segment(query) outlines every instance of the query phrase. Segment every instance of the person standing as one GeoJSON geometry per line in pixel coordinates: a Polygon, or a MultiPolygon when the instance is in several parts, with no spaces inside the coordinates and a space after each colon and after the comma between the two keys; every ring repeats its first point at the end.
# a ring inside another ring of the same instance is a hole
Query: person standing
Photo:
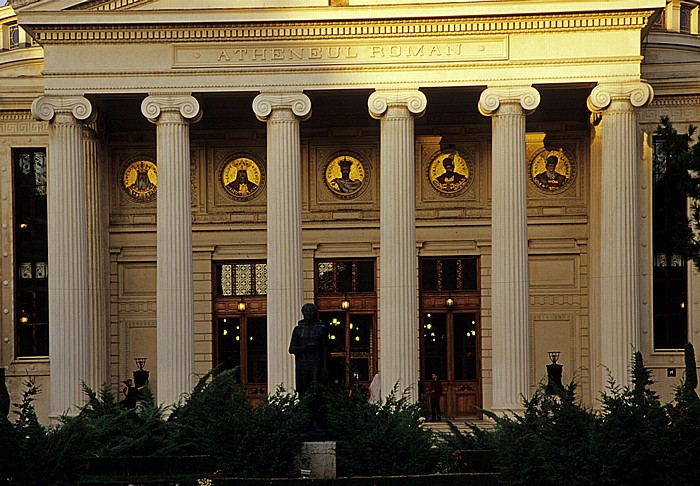
{"type": "Polygon", "coordinates": [[[440,401],[443,393],[443,389],[442,384],[438,379],[437,373],[432,373],[432,379],[430,385],[430,392],[431,416],[433,422],[437,421],[441,421],[440,401]]]}

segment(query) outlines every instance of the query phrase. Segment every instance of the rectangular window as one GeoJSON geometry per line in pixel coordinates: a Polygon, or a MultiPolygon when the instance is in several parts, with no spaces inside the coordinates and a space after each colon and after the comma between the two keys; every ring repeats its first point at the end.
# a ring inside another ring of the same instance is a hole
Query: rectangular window
{"type": "Polygon", "coordinates": [[[9,49],[16,49],[20,47],[19,32],[19,28],[17,24],[13,23],[8,25],[9,31],[9,49]]]}
{"type": "Polygon", "coordinates": [[[326,261],[318,260],[316,263],[316,270],[317,292],[321,294],[344,293],[370,293],[375,291],[375,272],[373,259],[366,259],[364,260],[340,260],[326,261]]]}
{"type": "Polygon", "coordinates": [[[15,282],[15,302],[16,356],[21,357],[48,356],[48,270],[46,176],[46,153],[44,149],[18,149],[13,151],[14,205],[15,282]]]}
{"type": "Polygon", "coordinates": [[[687,300],[688,274],[687,260],[675,246],[677,240],[668,236],[677,233],[680,227],[687,226],[687,201],[683,192],[676,187],[680,175],[674,172],[674,167],[668,164],[660,148],[660,140],[654,140],[653,238],[653,335],[654,349],[658,351],[667,350],[682,350],[688,338],[687,332],[688,326],[687,300]]]}
{"type": "Polygon", "coordinates": [[[267,264],[263,262],[244,262],[240,263],[221,264],[217,265],[217,297],[243,296],[264,296],[267,292],[267,264]]]}
{"type": "Polygon", "coordinates": [[[478,286],[477,277],[477,257],[462,257],[460,258],[421,258],[420,269],[420,273],[421,291],[476,291],[478,286]]]}

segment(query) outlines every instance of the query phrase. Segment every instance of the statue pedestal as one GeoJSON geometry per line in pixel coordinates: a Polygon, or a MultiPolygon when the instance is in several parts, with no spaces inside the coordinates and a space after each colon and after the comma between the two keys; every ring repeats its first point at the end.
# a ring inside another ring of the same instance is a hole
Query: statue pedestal
{"type": "Polygon", "coordinates": [[[295,463],[302,476],[311,478],[336,479],[336,441],[324,441],[322,442],[303,442],[302,449],[296,458],[295,463]]]}

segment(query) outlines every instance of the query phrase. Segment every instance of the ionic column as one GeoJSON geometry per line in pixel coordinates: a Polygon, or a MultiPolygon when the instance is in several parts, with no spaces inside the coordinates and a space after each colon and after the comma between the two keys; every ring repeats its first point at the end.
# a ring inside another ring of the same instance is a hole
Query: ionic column
{"type": "Polygon", "coordinates": [[[107,287],[108,279],[106,225],[107,218],[105,197],[106,193],[102,185],[104,174],[100,159],[100,141],[94,124],[83,127],[87,234],[88,281],[89,362],[88,366],[89,372],[86,383],[96,391],[109,380],[108,347],[108,330],[107,287]]]}
{"type": "Polygon", "coordinates": [[[607,371],[620,384],[630,384],[629,367],[632,354],[640,346],[639,325],[639,306],[640,278],[637,230],[638,224],[638,176],[639,144],[635,108],[644,106],[654,97],[651,85],[641,82],[622,84],[602,84],[595,87],[588,99],[588,106],[592,112],[602,114],[601,129],[602,148],[600,186],[600,225],[598,246],[600,250],[599,287],[601,351],[600,356],[603,366],[602,384],[607,382],[607,371]]]}
{"type": "Polygon", "coordinates": [[[268,277],[267,302],[267,324],[268,390],[271,394],[280,383],[287,389],[294,388],[294,359],[288,352],[292,329],[300,318],[303,301],[301,195],[301,172],[300,121],[309,118],[311,111],[311,101],[304,93],[262,93],[253,100],[253,109],[258,119],[267,122],[267,255],[268,277]]]}
{"type": "Polygon", "coordinates": [[[388,91],[378,90],[370,96],[368,102],[369,112],[372,117],[380,120],[381,139],[380,160],[380,263],[379,306],[381,327],[380,332],[380,363],[383,386],[382,394],[387,397],[395,384],[399,385],[399,394],[408,388],[413,399],[417,399],[418,371],[418,333],[415,210],[415,159],[414,118],[421,116],[426,109],[427,100],[424,94],[417,90],[388,91]]]}
{"type": "Polygon", "coordinates": [[[49,323],[49,349],[51,380],[50,395],[50,418],[57,419],[62,413],[76,414],[77,408],[85,401],[80,383],[88,378],[88,335],[89,331],[88,294],[88,265],[86,245],[87,224],[86,220],[84,155],[82,123],[92,115],[91,103],[83,97],[46,97],[36,98],[32,105],[32,115],[39,120],[49,121],[49,142],[47,166],[48,247],[49,323]]]}
{"type": "Polygon", "coordinates": [[[540,97],[538,91],[529,86],[516,87],[498,87],[488,88],[482,92],[479,102],[479,109],[482,114],[492,118],[492,321],[493,410],[498,411],[518,410],[523,408],[522,397],[529,397],[529,326],[528,243],[527,228],[525,116],[539,105],[540,97]]]}
{"type": "Polygon", "coordinates": [[[194,319],[192,251],[189,123],[197,121],[201,115],[198,101],[190,95],[149,95],[142,103],[142,113],[157,126],[157,158],[158,180],[157,204],[157,401],[169,405],[177,402],[182,395],[191,391],[194,377],[194,319]]]}

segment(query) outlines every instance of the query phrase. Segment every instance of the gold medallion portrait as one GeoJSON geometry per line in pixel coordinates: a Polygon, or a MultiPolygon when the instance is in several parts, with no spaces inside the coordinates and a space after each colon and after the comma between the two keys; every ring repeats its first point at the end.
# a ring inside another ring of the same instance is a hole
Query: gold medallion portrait
{"type": "Polygon", "coordinates": [[[471,180],[471,171],[468,161],[458,152],[453,150],[446,152],[442,152],[433,157],[428,167],[428,177],[433,188],[443,195],[448,196],[456,196],[464,192],[471,180]]]}
{"type": "Polygon", "coordinates": [[[367,175],[366,169],[363,163],[355,156],[348,154],[343,154],[333,157],[327,164],[324,171],[324,178],[326,185],[334,195],[342,199],[350,199],[359,196],[364,188],[367,175]]]}
{"type": "Polygon", "coordinates": [[[252,199],[261,193],[261,189],[265,181],[265,175],[263,165],[247,156],[239,156],[231,159],[224,164],[221,171],[221,182],[226,192],[235,199],[243,201],[252,199]]]}
{"type": "Polygon", "coordinates": [[[547,193],[558,193],[564,191],[569,185],[574,176],[574,165],[570,156],[561,148],[557,150],[550,150],[542,147],[532,158],[529,165],[529,175],[532,182],[540,191],[547,193]]]}
{"type": "Polygon", "coordinates": [[[122,171],[121,178],[122,187],[129,196],[136,201],[141,202],[149,202],[155,199],[157,191],[157,167],[152,161],[146,160],[138,160],[126,164],[122,171]]]}

